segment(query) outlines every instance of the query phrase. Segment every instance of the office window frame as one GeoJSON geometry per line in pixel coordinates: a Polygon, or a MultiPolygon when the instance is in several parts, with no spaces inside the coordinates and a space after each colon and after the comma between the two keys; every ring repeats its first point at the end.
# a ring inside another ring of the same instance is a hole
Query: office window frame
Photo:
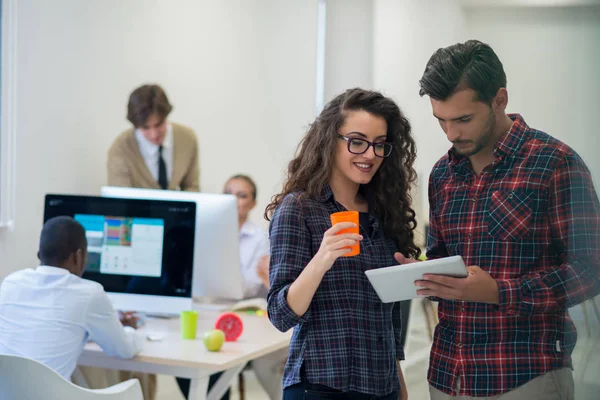
{"type": "Polygon", "coordinates": [[[14,229],[16,187],[15,179],[16,163],[16,94],[17,34],[17,0],[0,0],[0,85],[0,229],[14,229]]]}

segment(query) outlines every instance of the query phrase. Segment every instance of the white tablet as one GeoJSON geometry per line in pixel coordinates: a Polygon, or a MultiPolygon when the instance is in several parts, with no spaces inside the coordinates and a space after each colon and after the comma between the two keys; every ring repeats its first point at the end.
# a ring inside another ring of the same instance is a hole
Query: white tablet
{"type": "Polygon", "coordinates": [[[424,274],[435,274],[462,278],[468,275],[465,265],[461,256],[453,256],[442,258],[406,264],[364,271],[366,275],[382,302],[386,303],[406,300],[419,297],[414,282],[418,280],[422,280],[424,274]]]}

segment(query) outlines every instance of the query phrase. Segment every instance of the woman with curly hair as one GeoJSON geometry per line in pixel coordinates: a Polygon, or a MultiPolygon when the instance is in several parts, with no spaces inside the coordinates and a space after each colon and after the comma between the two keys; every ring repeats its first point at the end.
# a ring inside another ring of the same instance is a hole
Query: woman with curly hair
{"type": "Polygon", "coordinates": [[[271,219],[270,230],[271,243],[270,288],[268,295],[268,315],[274,326],[281,331],[294,330],[284,374],[284,399],[407,399],[407,393],[399,361],[404,358],[401,340],[402,323],[400,303],[382,304],[365,275],[366,270],[394,265],[408,257],[418,257],[420,250],[414,243],[415,213],[411,208],[410,188],[417,178],[413,166],[417,151],[409,123],[394,101],[377,92],[351,88],[327,104],[301,142],[295,158],[289,164],[287,177],[281,193],[275,195],[265,211],[265,218],[271,219]],[[360,234],[340,232],[356,225],[347,222],[330,225],[330,213],[354,209],[359,212],[360,234]],[[351,251],[348,247],[360,242],[360,254],[352,257],[342,257],[351,251]]]}

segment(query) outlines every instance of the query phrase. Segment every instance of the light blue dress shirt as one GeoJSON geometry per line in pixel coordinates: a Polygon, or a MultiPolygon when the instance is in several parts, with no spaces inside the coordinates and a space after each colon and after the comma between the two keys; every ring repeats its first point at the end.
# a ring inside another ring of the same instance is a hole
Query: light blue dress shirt
{"type": "Polygon", "coordinates": [[[267,292],[258,274],[257,269],[258,263],[261,257],[270,254],[269,243],[267,232],[248,220],[241,227],[239,236],[241,268],[243,276],[244,294],[244,298],[249,298],[266,297],[267,292]]]}
{"type": "Polygon", "coordinates": [[[69,380],[75,368],[78,360],[89,337],[99,345],[107,355],[130,359],[142,349],[144,338],[133,329],[123,327],[107,295],[100,284],[79,277],[62,268],[40,266],[15,272],[4,279],[0,287],[0,354],[16,355],[36,360],[50,367],[69,380]]]}

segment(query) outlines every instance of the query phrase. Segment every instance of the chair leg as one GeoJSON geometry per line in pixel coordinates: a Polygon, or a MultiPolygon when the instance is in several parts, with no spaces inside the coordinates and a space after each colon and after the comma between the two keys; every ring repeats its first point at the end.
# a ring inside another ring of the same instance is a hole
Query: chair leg
{"type": "Polygon", "coordinates": [[[239,397],[240,400],[245,400],[245,378],[244,380],[243,370],[238,376],[239,397]]]}

